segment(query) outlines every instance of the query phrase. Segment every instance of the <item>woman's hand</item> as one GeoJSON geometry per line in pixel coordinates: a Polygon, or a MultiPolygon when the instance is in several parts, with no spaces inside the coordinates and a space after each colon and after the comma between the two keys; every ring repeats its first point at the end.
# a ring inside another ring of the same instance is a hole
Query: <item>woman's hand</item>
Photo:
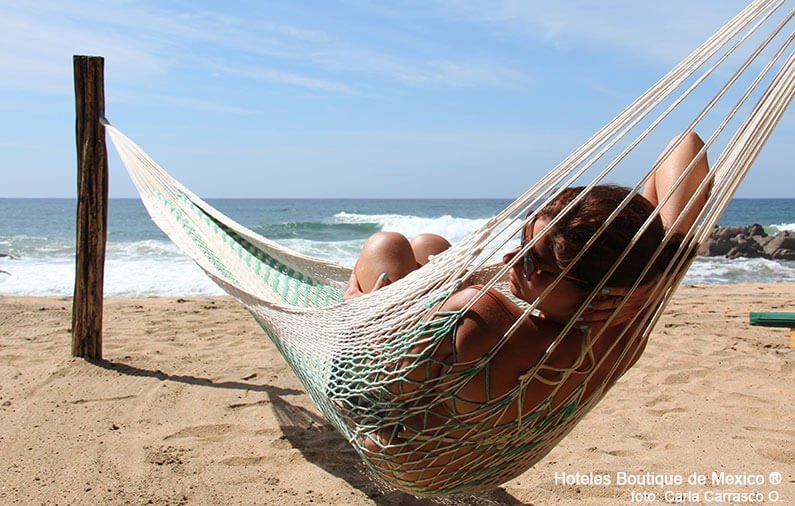
{"type": "Polygon", "coordinates": [[[647,308],[652,301],[652,296],[657,286],[653,281],[644,285],[639,285],[630,295],[628,287],[622,287],[604,288],[602,292],[593,299],[590,306],[581,314],[580,323],[588,326],[592,334],[597,332],[609,321],[610,327],[628,322],[640,312],[647,308]],[[626,298],[622,307],[618,308],[626,298]]]}
{"type": "Polygon", "coordinates": [[[378,278],[372,288],[372,289],[367,292],[362,291],[355,273],[355,270],[353,270],[349,279],[349,282],[343,295],[343,301],[344,301],[358,297],[370,292],[377,290],[391,283],[388,277],[387,273],[383,273],[378,278]]]}

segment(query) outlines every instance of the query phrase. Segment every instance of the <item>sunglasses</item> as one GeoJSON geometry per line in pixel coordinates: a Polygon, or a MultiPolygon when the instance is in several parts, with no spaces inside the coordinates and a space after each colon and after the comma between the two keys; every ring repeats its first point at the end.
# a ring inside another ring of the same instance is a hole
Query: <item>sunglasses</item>
{"type": "MultiPolygon", "coordinates": [[[[526,279],[530,281],[533,274],[539,275],[545,273],[555,276],[559,276],[561,273],[546,270],[540,267],[539,263],[536,259],[533,252],[533,248],[531,246],[526,252],[521,260],[522,272],[526,279]]],[[[575,276],[567,274],[563,276],[563,278],[574,282],[585,287],[591,286],[591,284],[575,276]]],[[[528,224],[522,231],[520,247],[523,250],[529,241],[526,235],[526,229],[532,224],[528,224]]]]}

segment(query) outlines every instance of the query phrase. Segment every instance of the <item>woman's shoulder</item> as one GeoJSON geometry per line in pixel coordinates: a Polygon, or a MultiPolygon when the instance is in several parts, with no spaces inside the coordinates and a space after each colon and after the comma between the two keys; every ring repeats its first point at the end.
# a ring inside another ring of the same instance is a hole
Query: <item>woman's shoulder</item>
{"type": "Polygon", "coordinates": [[[547,319],[539,318],[531,314],[527,314],[524,309],[515,304],[507,295],[496,289],[485,289],[479,285],[473,285],[461,289],[449,297],[439,309],[443,311],[458,311],[468,307],[468,310],[462,317],[469,321],[476,328],[490,332],[506,330],[514,325],[518,319],[523,319],[517,335],[531,335],[536,337],[548,335],[557,336],[563,326],[559,323],[547,319]]]}
{"type": "Polygon", "coordinates": [[[455,346],[461,360],[475,360],[491,351],[493,346],[521,319],[521,323],[502,348],[504,354],[500,360],[506,368],[512,363],[520,373],[537,358],[542,356],[549,343],[553,341],[561,329],[559,324],[528,315],[507,296],[498,290],[494,289],[485,290],[480,286],[471,286],[462,289],[450,296],[440,309],[444,311],[458,311],[468,308],[461,318],[457,328],[455,346]]]}
{"type": "Polygon", "coordinates": [[[455,311],[460,310],[471,305],[470,311],[483,315],[488,315],[504,317],[508,316],[514,319],[514,320],[523,314],[522,310],[500,291],[495,289],[485,289],[480,285],[470,285],[452,294],[442,305],[441,309],[447,311],[455,311]]]}

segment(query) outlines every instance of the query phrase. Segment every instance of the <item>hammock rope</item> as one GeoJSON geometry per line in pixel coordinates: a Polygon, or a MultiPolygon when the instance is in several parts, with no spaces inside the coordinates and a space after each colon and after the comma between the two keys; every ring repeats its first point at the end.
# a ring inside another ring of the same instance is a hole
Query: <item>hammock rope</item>
{"type": "Polygon", "coordinates": [[[643,351],[647,338],[700,247],[711,232],[795,94],[795,57],[791,48],[793,9],[783,10],[788,0],[756,0],[510,205],[463,240],[432,259],[428,265],[369,295],[342,302],[351,269],[296,253],[232,221],[176,181],[120,131],[107,123],[106,129],[155,223],[222,288],[245,305],[273,341],[322,413],[341,432],[379,477],[397,488],[421,496],[488,490],[522,473],[547,454],[590,411],[643,351]],[[499,368],[498,361],[523,323],[537,315],[539,306],[590,250],[666,159],[695,128],[706,133],[704,145],[667,195],[661,195],[654,211],[591,290],[582,304],[512,387],[495,395],[489,382],[499,368]],[[533,302],[513,299],[521,311],[505,332],[495,336],[490,348],[475,358],[458,357],[455,345],[460,324],[472,308],[495,290],[510,296],[506,281],[509,270],[598,185],[626,169],[638,165],[651,168],[631,176],[638,182],[583,247],[533,302]],[[708,178],[702,181],[673,223],[613,314],[599,330],[581,339],[578,356],[564,366],[558,362],[579,318],[601,291],[706,151],[719,153],[708,178]],[[675,231],[684,232],[681,244],[651,289],[647,304],[626,322],[611,323],[676,236],[675,231]],[[504,265],[499,260],[506,249],[566,187],[578,184],[585,187],[504,265]],[[477,293],[457,311],[439,310],[466,283],[478,285],[477,293]],[[652,164],[637,161],[647,149],[673,130],[674,139],[652,164]],[[478,378],[484,378],[483,402],[468,399],[464,389],[478,378]],[[685,216],[699,208],[698,217],[688,230],[679,230],[685,216]],[[453,346],[453,360],[437,356],[444,346],[453,346]],[[682,109],[699,111],[690,119],[681,119],[682,109]],[[702,97],[704,88],[717,89],[711,96],[702,97]],[[709,194],[700,210],[698,197],[709,194]],[[544,400],[533,401],[540,391],[544,400]]]}

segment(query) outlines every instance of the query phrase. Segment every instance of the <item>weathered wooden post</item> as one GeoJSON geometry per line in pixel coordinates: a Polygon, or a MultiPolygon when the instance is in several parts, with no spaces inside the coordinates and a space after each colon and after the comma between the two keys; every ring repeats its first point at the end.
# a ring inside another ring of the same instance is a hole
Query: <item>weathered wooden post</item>
{"type": "Polygon", "coordinates": [[[73,59],[76,112],[77,176],[76,272],[72,319],[72,356],[90,359],[100,359],[102,355],[102,330],[104,265],[107,228],[108,180],[108,165],[104,126],[101,121],[104,117],[104,59],[100,57],[74,55],[73,59]]]}

